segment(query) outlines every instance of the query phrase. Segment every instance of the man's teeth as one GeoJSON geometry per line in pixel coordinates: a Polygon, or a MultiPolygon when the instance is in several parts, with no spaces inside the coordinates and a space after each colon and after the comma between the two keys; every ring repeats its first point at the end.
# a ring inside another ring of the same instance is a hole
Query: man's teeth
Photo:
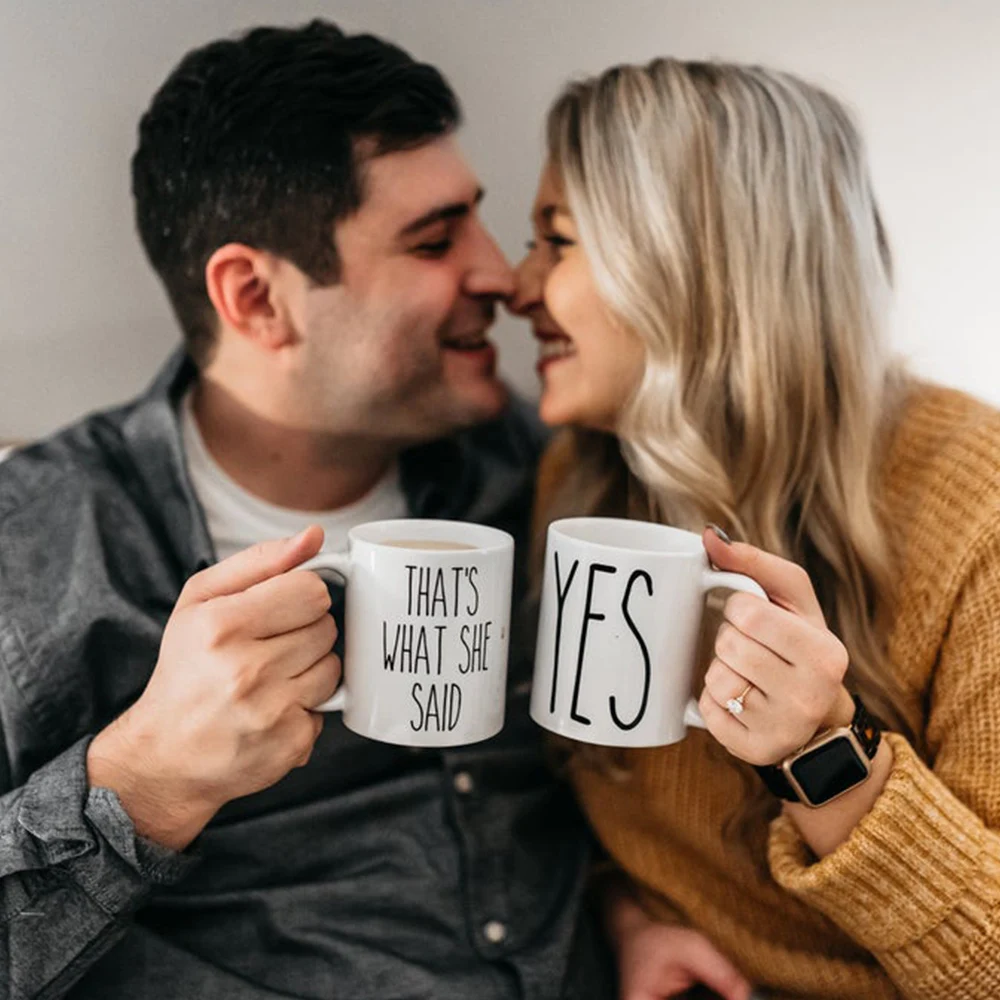
{"type": "Polygon", "coordinates": [[[486,335],[477,335],[472,337],[448,339],[444,341],[444,346],[449,349],[468,350],[472,350],[484,347],[487,343],[486,335]]]}
{"type": "Polygon", "coordinates": [[[575,348],[572,342],[568,339],[548,339],[539,342],[539,360],[546,360],[565,357],[575,353],[575,348]]]}

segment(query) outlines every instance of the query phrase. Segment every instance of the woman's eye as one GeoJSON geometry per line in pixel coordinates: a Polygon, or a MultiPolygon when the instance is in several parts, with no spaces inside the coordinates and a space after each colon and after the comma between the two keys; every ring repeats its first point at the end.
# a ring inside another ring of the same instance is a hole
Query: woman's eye
{"type": "Polygon", "coordinates": [[[553,233],[546,236],[545,240],[554,251],[558,254],[562,249],[575,245],[573,241],[557,233],[553,233]]]}

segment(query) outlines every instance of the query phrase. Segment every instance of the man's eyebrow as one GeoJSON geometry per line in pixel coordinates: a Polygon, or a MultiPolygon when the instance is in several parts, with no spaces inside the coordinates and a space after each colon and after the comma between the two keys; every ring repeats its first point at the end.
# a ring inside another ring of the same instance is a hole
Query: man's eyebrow
{"type": "Polygon", "coordinates": [[[471,201],[459,201],[437,206],[406,225],[400,232],[401,237],[410,236],[435,223],[463,217],[469,214],[473,207],[479,204],[485,196],[485,190],[479,187],[471,201]]]}

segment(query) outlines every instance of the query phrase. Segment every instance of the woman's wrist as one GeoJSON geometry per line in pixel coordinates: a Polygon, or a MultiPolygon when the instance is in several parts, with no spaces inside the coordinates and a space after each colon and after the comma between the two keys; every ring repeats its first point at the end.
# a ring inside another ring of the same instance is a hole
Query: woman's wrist
{"type": "Polygon", "coordinates": [[[850,726],[855,713],[855,705],[854,700],[847,688],[842,685],[836,701],[816,733],[817,736],[825,730],[850,726]]]}
{"type": "Polygon", "coordinates": [[[892,770],[893,756],[889,742],[883,739],[873,760],[870,774],[866,780],[843,795],[818,808],[812,808],[799,803],[784,802],[783,811],[794,823],[800,835],[819,859],[830,854],[845,842],[858,824],[870,811],[883,791],[892,770]]]}
{"type": "Polygon", "coordinates": [[[786,756],[769,765],[757,765],[755,769],[770,792],[782,800],[794,802],[801,801],[813,807],[831,800],[853,785],[866,781],[881,738],[881,726],[867,712],[859,697],[850,695],[841,685],[832,700],[832,706],[805,743],[786,756]],[[857,778],[857,768],[844,760],[829,759],[830,747],[836,747],[840,754],[849,757],[863,753],[864,774],[857,778]],[[836,778],[843,772],[844,779],[852,769],[856,776],[838,789],[836,778]],[[816,769],[819,758],[827,760],[818,773],[816,769]],[[842,737],[845,732],[852,734],[847,742],[842,737]]]}

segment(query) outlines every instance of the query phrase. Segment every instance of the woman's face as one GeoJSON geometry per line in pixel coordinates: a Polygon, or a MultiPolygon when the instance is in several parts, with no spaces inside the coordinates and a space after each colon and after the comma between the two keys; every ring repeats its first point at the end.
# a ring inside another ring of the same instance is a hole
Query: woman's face
{"type": "Polygon", "coordinates": [[[539,408],[541,419],[549,425],[576,424],[603,430],[614,431],[620,412],[640,378],[643,366],[643,348],[637,336],[618,325],[599,295],[589,262],[577,240],[577,231],[554,170],[548,165],[542,173],[532,213],[533,239],[516,272],[516,292],[510,304],[511,311],[530,320],[539,345],[538,371],[543,384],[539,408]]]}

